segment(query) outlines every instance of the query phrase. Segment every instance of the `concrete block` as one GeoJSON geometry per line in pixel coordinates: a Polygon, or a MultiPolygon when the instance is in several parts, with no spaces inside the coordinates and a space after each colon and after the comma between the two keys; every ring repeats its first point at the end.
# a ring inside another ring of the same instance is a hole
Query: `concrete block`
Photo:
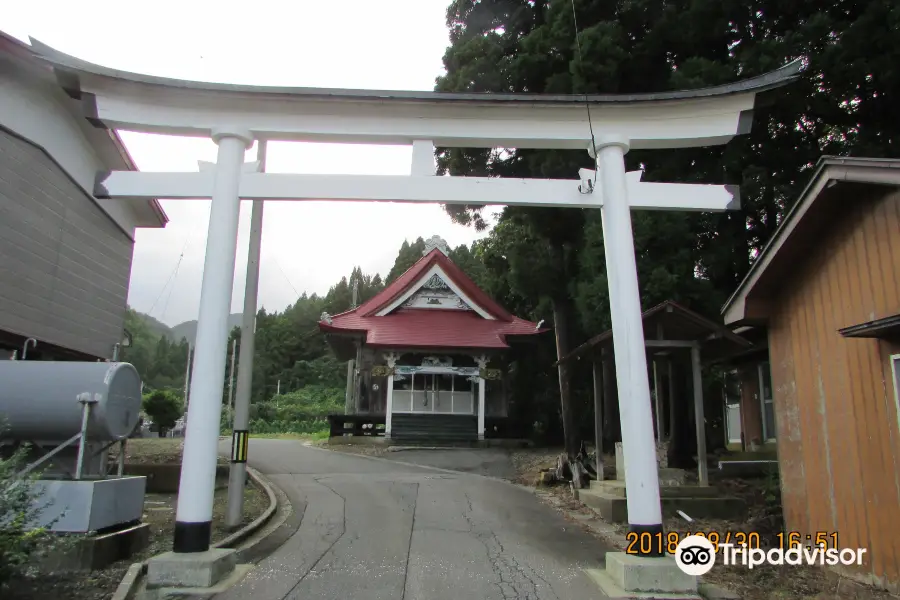
{"type": "MultiPolygon", "coordinates": [[[[717,498],[720,492],[717,488],[708,486],[687,486],[681,485],[669,486],[663,485],[661,480],[660,485],[660,494],[662,498],[717,498]]],[[[617,496],[626,497],[626,491],[625,482],[621,481],[600,481],[592,480],[590,483],[590,489],[617,496]]]]}
{"type": "Polygon", "coordinates": [[[589,579],[601,590],[603,598],[619,600],[705,600],[697,593],[640,592],[627,591],[618,586],[612,579],[606,571],[599,569],[586,569],[585,572],[589,579]]]}
{"type": "Polygon", "coordinates": [[[107,529],[140,520],[143,513],[146,477],[127,477],[99,480],[39,480],[34,486],[39,495],[32,505],[38,512],[34,526],[50,527],[53,532],[82,533],[107,529]]]}
{"type": "Polygon", "coordinates": [[[658,469],[659,483],[660,487],[671,487],[684,485],[686,481],[686,471],[682,469],[661,467],[658,469]]]}
{"type": "Polygon", "coordinates": [[[677,565],[674,558],[668,557],[651,558],[636,556],[620,552],[607,552],[606,557],[606,571],[615,584],[624,590],[634,592],[696,593],[698,585],[697,577],[685,574],[677,565]]]}
{"type": "Polygon", "coordinates": [[[662,497],[662,511],[668,516],[675,516],[678,509],[692,517],[724,519],[728,519],[744,515],[746,511],[746,504],[742,499],[734,497],[662,497]]]}
{"type": "Polygon", "coordinates": [[[169,552],[153,557],[147,561],[147,587],[207,588],[213,586],[233,571],[236,563],[235,550],[217,548],[198,553],[181,553],[169,552]]]}
{"type": "Polygon", "coordinates": [[[621,441],[615,444],[615,458],[616,476],[616,480],[625,482],[625,469],[623,449],[621,441]]]}
{"type": "Polygon", "coordinates": [[[149,545],[150,527],[146,522],[110,533],[82,537],[72,544],[53,551],[41,561],[41,568],[49,571],[68,570],[82,570],[86,571],[102,569],[114,562],[130,558],[149,545]]]}
{"type": "MultiPolygon", "coordinates": [[[[739,498],[726,498],[706,497],[702,498],[680,497],[676,496],[670,497],[663,496],[661,500],[662,510],[666,516],[676,516],[678,509],[695,518],[716,518],[725,519],[739,516],[746,511],[746,504],[739,498]]],[[[627,523],[627,502],[625,496],[612,493],[608,493],[601,489],[579,490],[580,501],[598,513],[601,518],[610,523],[627,523]]]]}
{"type": "Polygon", "coordinates": [[[627,502],[624,496],[619,496],[605,493],[601,491],[590,489],[588,490],[580,490],[580,501],[595,511],[604,520],[610,523],[627,523],[627,502]]]}
{"type": "Polygon", "coordinates": [[[656,442],[656,454],[658,466],[660,469],[664,469],[668,468],[668,454],[669,442],[667,441],[656,442]]]}
{"type": "Polygon", "coordinates": [[[698,586],[698,593],[706,600],[741,600],[741,596],[731,591],[713,584],[700,582],[698,586]]]}

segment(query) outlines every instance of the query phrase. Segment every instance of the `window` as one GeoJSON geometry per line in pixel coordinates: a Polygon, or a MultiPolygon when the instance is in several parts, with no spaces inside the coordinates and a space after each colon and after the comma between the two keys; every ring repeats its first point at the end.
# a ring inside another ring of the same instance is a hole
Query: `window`
{"type": "Polygon", "coordinates": [[[764,441],[772,441],[776,439],[775,415],[770,366],[770,362],[764,362],[759,365],[759,380],[760,402],[762,414],[762,423],[763,437],[764,441]]]}
{"type": "Polygon", "coordinates": [[[399,413],[471,414],[475,414],[475,385],[469,377],[451,373],[420,373],[395,375],[392,399],[392,412],[399,413]]]}

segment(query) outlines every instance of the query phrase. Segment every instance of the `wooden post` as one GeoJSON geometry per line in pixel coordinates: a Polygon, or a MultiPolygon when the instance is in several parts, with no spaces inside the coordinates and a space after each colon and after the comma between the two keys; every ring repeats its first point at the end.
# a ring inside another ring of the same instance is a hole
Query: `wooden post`
{"type": "Polygon", "coordinates": [[[602,454],[603,426],[603,398],[601,365],[599,364],[596,356],[592,356],[592,362],[594,411],[595,446],[597,481],[604,481],[604,471],[602,454]]]}
{"type": "Polygon", "coordinates": [[[668,389],[667,397],[669,404],[669,431],[670,449],[672,438],[676,436],[675,428],[677,422],[676,397],[676,383],[674,375],[674,355],[670,354],[667,361],[668,389]]]}
{"type": "Polygon", "coordinates": [[[617,391],[614,387],[614,377],[607,358],[607,353],[604,348],[601,352],[602,393],[603,405],[602,417],[606,435],[604,437],[609,439],[610,442],[614,442],[616,438],[613,434],[612,427],[613,419],[617,417],[613,411],[617,408],[617,391]]]}
{"type": "Polygon", "coordinates": [[[699,344],[695,344],[691,349],[693,380],[694,409],[697,441],[698,478],[700,486],[708,486],[708,481],[705,422],[704,411],[700,351],[699,344]]]}
{"type": "Polygon", "coordinates": [[[657,360],[654,354],[651,358],[652,362],[653,380],[654,405],[655,409],[656,433],[657,444],[662,441],[663,431],[663,415],[661,407],[660,389],[657,366],[657,360]]]}

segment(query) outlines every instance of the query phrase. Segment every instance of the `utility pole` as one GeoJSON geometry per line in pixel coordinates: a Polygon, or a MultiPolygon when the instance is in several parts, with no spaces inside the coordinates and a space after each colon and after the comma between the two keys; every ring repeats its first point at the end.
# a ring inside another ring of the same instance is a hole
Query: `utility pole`
{"type": "MultiPolygon", "coordinates": [[[[356,360],[352,359],[347,362],[347,378],[345,398],[345,414],[355,414],[355,403],[354,399],[355,395],[354,385],[356,360]]],[[[352,308],[357,308],[358,292],[358,279],[353,283],[352,294],[352,308]]]]}
{"type": "MultiPolygon", "coordinates": [[[[235,402],[233,417],[232,449],[228,488],[226,519],[226,528],[236,529],[242,523],[246,466],[249,443],[249,414],[255,341],[257,304],[264,200],[253,200],[252,205],[250,234],[241,333],[240,358],[238,368],[235,402]]],[[[257,157],[260,173],[265,171],[267,144],[265,140],[259,139],[257,157]]]]}
{"type": "Polygon", "coordinates": [[[234,428],[234,412],[233,408],[234,388],[234,373],[237,341],[238,339],[234,339],[232,345],[229,379],[229,393],[228,406],[231,413],[230,418],[232,429],[234,428]]]}
{"type": "Polygon", "coordinates": [[[277,382],[276,395],[280,395],[280,378],[277,382]]]}
{"type": "Polygon", "coordinates": [[[186,364],[184,391],[184,419],[186,424],[187,419],[190,385],[191,363],[192,344],[188,341],[188,348],[186,364]]]}

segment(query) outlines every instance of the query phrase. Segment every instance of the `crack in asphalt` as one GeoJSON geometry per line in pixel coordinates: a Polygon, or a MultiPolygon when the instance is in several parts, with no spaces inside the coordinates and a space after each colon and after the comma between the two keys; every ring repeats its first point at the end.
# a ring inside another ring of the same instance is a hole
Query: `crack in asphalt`
{"type": "MultiPolygon", "coordinates": [[[[345,498],[330,486],[322,482],[319,478],[313,477],[312,479],[318,484],[329,490],[342,500],[342,516],[340,524],[341,532],[323,552],[319,556],[310,567],[282,597],[281,600],[286,600],[306,578],[311,573],[313,573],[318,565],[322,560],[346,534],[346,508],[347,502],[345,498]]],[[[330,527],[326,534],[331,533],[330,527]]]]}
{"type": "Polygon", "coordinates": [[[416,517],[416,513],[420,488],[420,484],[416,482],[415,486],[416,492],[413,500],[412,513],[412,517],[410,526],[409,539],[406,554],[406,560],[404,568],[404,576],[401,600],[405,600],[409,570],[409,564],[411,552],[413,537],[415,529],[416,517]]]}
{"type": "Polygon", "coordinates": [[[550,591],[554,599],[559,600],[552,587],[545,579],[528,566],[520,564],[514,556],[506,551],[495,531],[480,531],[473,517],[473,503],[468,493],[464,493],[467,508],[462,515],[469,525],[471,531],[484,546],[492,572],[497,576],[498,581],[494,582],[504,600],[541,600],[538,588],[538,582],[543,583],[550,591]]]}

